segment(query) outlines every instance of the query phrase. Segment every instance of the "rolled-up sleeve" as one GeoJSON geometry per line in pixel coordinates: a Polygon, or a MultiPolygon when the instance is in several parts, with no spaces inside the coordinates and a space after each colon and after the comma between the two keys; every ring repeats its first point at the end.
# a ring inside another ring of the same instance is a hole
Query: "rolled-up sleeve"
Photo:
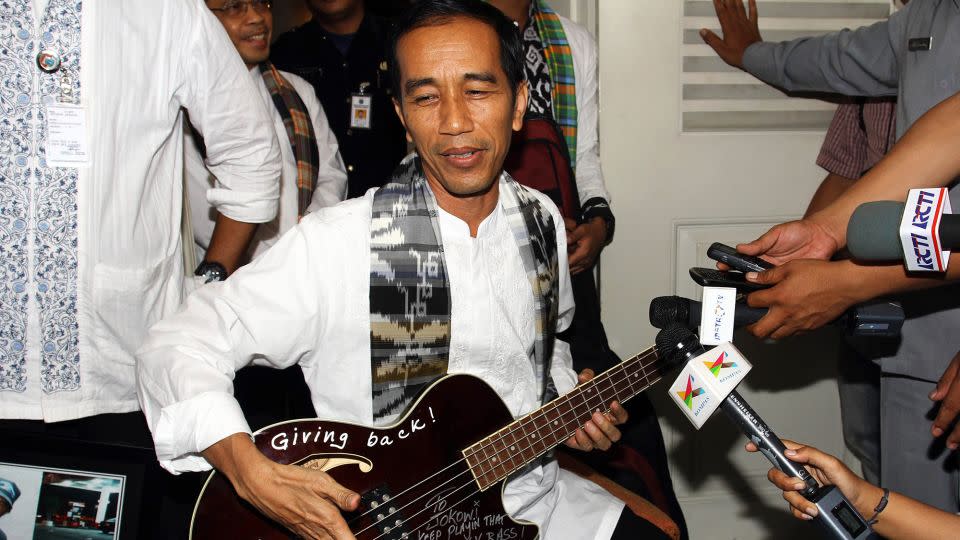
{"type": "Polygon", "coordinates": [[[151,329],[145,342],[137,353],[137,390],[141,405],[154,438],[158,458],[162,466],[173,472],[204,470],[210,466],[199,454],[213,444],[234,433],[251,433],[233,394],[233,379],[237,370],[251,363],[283,368],[293,365],[310,355],[316,345],[314,340],[323,327],[318,313],[322,295],[317,281],[322,274],[318,255],[312,254],[307,246],[322,241],[315,237],[308,240],[303,230],[311,225],[303,224],[285,235],[266,253],[241,269],[227,281],[203,286],[189,296],[180,312],[159,322],[151,329]]]}
{"type": "Polygon", "coordinates": [[[899,77],[899,52],[903,42],[905,21],[912,3],[886,20],[854,30],[848,29],[816,37],[799,39],[779,43],[761,42],[749,46],[742,57],[745,71],[766,82],[789,91],[808,91],[837,93],[852,96],[885,96],[897,94],[899,77]]]}
{"type": "Polygon", "coordinates": [[[217,179],[217,184],[207,192],[207,200],[221,213],[234,220],[251,223],[262,223],[272,220],[277,214],[281,171],[281,156],[272,121],[247,70],[221,25],[202,2],[193,2],[187,16],[182,17],[183,29],[180,69],[182,80],[178,94],[182,105],[188,110],[192,124],[203,135],[206,152],[206,162],[210,171],[217,179]]]}

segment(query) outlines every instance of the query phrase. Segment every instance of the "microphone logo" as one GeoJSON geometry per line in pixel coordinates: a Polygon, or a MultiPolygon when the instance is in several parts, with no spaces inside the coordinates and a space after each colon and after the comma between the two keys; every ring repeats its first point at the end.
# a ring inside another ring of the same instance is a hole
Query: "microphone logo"
{"type": "Polygon", "coordinates": [[[907,271],[942,272],[946,270],[949,252],[942,249],[939,239],[941,217],[951,212],[948,191],[944,188],[936,189],[914,189],[909,191],[899,229],[907,271]]]}
{"type": "Polygon", "coordinates": [[[729,355],[726,351],[722,351],[715,361],[711,362],[708,361],[703,363],[717,379],[719,378],[722,369],[737,368],[737,363],[733,361],[729,361],[729,355]]]}
{"type": "Polygon", "coordinates": [[[704,389],[701,387],[693,388],[695,382],[693,375],[688,375],[685,390],[676,392],[689,410],[693,411],[693,398],[704,394],[704,389]]]}

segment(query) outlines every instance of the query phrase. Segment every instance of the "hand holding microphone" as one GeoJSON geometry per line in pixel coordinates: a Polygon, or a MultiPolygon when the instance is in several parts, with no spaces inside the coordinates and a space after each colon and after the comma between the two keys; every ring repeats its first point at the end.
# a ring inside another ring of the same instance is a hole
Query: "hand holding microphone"
{"type": "Polygon", "coordinates": [[[665,361],[689,359],[670,389],[670,395],[688,418],[698,429],[717,408],[721,409],[763,455],[788,479],[797,478],[789,484],[797,494],[817,507],[814,522],[827,537],[846,540],[878,539],[856,508],[846,499],[841,491],[831,485],[822,486],[803,466],[789,459],[787,447],[739,394],[735,388],[750,369],[749,364],[729,342],[707,352],[694,334],[678,323],[661,330],[656,339],[658,356],[665,361]]]}

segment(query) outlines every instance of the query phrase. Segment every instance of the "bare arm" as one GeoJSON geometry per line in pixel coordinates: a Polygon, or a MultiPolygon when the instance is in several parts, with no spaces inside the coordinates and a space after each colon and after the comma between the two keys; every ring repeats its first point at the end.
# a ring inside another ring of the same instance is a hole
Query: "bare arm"
{"type": "Polygon", "coordinates": [[[828,258],[846,244],[846,226],[853,211],[862,203],[875,200],[904,200],[908,189],[947,186],[960,174],[960,154],[956,150],[960,145],[960,94],[956,94],[930,110],[913,125],[885,158],[830,205],[805,219],[778,225],[753,242],[739,245],[738,250],[751,255],[762,255],[779,265],[795,258],[828,258]]]}
{"type": "MultiPolygon", "coordinates": [[[[935,508],[897,493],[890,493],[887,507],[878,515],[878,520],[873,526],[875,532],[891,540],[934,540],[956,537],[960,534],[960,517],[935,508]]],[[[821,483],[835,485],[855,507],[865,519],[871,519],[883,493],[882,489],[867,482],[857,476],[838,459],[815,448],[784,440],[789,449],[785,452],[791,460],[804,464],[821,483]]],[[[816,507],[795,491],[806,486],[797,478],[790,478],[777,469],[771,469],[767,477],[773,484],[784,491],[784,497],[790,504],[794,516],[806,520],[813,519],[818,513],[816,507]]],[[[756,451],[756,447],[748,442],[747,451],[756,451]]]]}
{"type": "Polygon", "coordinates": [[[234,220],[222,214],[218,214],[216,224],[213,231],[210,243],[205,256],[205,260],[221,263],[229,276],[246,262],[246,250],[258,226],[258,223],[247,223],[234,220]]]}
{"type": "Polygon", "coordinates": [[[805,212],[804,217],[805,218],[827,207],[843,194],[857,180],[830,173],[824,179],[813,196],[805,212]]]}

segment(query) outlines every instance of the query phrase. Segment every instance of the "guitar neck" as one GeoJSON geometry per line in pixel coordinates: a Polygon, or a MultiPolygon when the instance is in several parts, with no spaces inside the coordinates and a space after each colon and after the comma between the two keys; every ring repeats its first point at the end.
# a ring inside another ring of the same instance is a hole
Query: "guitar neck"
{"type": "Polygon", "coordinates": [[[624,403],[658,381],[662,375],[655,350],[651,348],[627,360],[531,413],[517,420],[464,450],[463,454],[480,488],[484,490],[530,463],[569,438],[598,411],[606,413],[614,400],[624,403]]]}

